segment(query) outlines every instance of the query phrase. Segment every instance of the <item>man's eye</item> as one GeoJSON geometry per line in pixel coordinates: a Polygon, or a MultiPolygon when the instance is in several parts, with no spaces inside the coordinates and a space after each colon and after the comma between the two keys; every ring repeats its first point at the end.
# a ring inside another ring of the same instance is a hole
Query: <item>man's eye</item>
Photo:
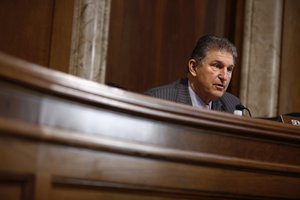
{"type": "Polygon", "coordinates": [[[233,67],[229,67],[228,70],[228,72],[232,72],[234,68],[233,67]]]}
{"type": "Polygon", "coordinates": [[[221,65],[217,63],[214,63],[210,65],[213,67],[216,68],[221,68],[221,65]]]}

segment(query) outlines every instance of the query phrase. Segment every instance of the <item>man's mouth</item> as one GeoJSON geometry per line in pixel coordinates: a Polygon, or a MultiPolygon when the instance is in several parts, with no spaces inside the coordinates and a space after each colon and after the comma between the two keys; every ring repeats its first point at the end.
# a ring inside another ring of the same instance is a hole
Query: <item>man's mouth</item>
{"type": "Polygon", "coordinates": [[[221,84],[214,84],[215,87],[219,90],[224,90],[225,89],[225,85],[221,84]]]}

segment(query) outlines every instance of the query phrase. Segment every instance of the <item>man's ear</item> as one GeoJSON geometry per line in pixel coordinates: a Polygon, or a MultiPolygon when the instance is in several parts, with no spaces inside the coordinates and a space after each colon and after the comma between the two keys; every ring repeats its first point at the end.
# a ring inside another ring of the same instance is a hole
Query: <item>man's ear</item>
{"type": "Polygon", "coordinates": [[[188,62],[188,69],[190,74],[194,77],[197,75],[196,69],[197,65],[197,61],[194,59],[190,59],[188,62]]]}

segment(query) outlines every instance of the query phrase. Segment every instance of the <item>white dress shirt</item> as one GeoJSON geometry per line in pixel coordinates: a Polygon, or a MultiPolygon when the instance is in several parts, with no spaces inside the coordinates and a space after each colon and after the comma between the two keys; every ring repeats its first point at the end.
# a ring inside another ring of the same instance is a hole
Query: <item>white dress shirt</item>
{"type": "Polygon", "coordinates": [[[189,92],[191,99],[193,107],[195,107],[203,109],[211,109],[211,106],[212,102],[209,102],[209,104],[205,104],[201,98],[195,93],[191,87],[190,82],[188,82],[188,86],[189,92]]]}

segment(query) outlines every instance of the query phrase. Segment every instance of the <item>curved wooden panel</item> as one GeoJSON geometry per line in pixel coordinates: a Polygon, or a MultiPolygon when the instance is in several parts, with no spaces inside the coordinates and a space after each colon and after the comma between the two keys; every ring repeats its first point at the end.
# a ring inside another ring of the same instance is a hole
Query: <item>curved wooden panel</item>
{"type": "Polygon", "coordinates": [[[204,110],[196,110],[191,107],[161,100],[106,86],[54,71],[1,54],[0,59],[0,143],[0,159],[5,161],[0,163],[0,173],[34,174],[34,199],[45,199],[45,194],[51,199],[183,199],[296,199],[300,197],[300,129],[294,126],[277,122],[263,120],[204,110]]]}

